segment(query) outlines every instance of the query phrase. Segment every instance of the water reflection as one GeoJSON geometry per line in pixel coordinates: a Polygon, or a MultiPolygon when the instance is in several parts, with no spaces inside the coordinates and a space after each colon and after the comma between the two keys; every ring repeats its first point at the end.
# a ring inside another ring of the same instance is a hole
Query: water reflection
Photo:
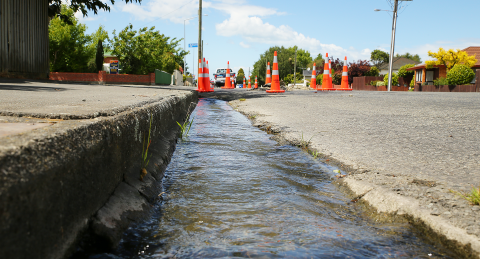
{"type": "Polygon", "coordinates": [[[331,182],[330,169],[294,147],[276,145],[267,134],[251,126],[247,119],[222,101],[207,99],[202,99],[194,113],[194,122],[187,141],[179,143],[164,180],[165,192],[164,199],[156,204],[156,214],[148,222],[131,227],[125,235],[115,255],[126,258],[221,258],[226,257],[271,258],[388,258],[406,257],[427,258],[446,257],[441,250],[425,243],[414,235],[407,224],[377,224],[359,214],[359,210],[331,182]]]}

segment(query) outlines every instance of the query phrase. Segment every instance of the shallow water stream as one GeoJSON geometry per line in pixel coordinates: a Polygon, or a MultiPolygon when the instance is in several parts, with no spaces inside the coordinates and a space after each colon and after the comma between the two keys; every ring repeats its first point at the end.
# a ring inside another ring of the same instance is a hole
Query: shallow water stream
{"type": "Polygon", "coordinates": [[[96,255],[95,258],[211,258],[239,257],[254,258],[413,258],[448,258],[445,251],[425,242],[408,223],[378,223],[373,219],[365,216],[360,205],[354,203],[332,183],[332,168],[293,146],[280,146],[264,132],[252,126],[246,117],[233,110],[225,101],[201,99],[194,113],[194,123],[186,141],[179,141],[163,182],[165,193],[155,206],[154,216],[146,222],[132,226],[125,234],[117,250],[108,255],[96,255]]]}

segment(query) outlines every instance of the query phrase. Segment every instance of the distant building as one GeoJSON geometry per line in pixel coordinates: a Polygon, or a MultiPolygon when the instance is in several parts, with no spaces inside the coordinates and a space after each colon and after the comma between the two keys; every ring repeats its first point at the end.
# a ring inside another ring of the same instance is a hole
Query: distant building
{"type": "MultiPolygon", "coordinates": [[[[393,73],[398,73],[398,70],[403,66],[408,64],[412,64],[416,65],[421,63],[404,57],[395,57],[393,60],[393,70],[392,68],[393,73]]],[[[385,63],[381,65],[377,68],[380,70],[380,75],[385,75],[389,73],[389,63],[385,63]]]]}
{"type": "MultiPolygon", "coordinates": [[[[414,77],[415,83],[424,83],[428,84],[433,85],[433,81],[441,77],[446,78],[447,74],[447,68],[443,65],[436,65],[431,68],[427,69],[425,62],[419,64],[413,67],[406,70],[415,70],[415,75],[414,77]]],[[[476,56],[477,62],[472,68],[476,73],[476,70],[480,69],[480,46],[472,46],[462,50],[466,52],[470,56],[476,56]]],[[[475,83],[475,77],[472,82],[472,84],[475,83]]]]}

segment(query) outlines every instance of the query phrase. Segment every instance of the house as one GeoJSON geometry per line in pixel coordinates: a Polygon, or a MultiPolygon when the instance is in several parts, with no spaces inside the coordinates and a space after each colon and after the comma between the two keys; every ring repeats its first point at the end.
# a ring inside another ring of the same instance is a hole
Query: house
{"type": "MultiPolygon", "coordinates": [[[[411,68],[406,69],[409,70],[414,70],[415,74],[414,79],[416,84],[420,83],[420,84],[424,83],[428,85],[433,85],[433,81],[441,77],[446,78],[447,74],[447,70],[445,65],[435,65],[431,68],[426,68],[425,61],[423,63],[411,68]]],[[[461,50],[467,52],[468,55],[471,56],[475,55],[477,62],[472,68],[475,73],[477,69],[480,69],[480,46],[472,46],[461,50]]],[[[475,77],[472,82],[472,84],[475,83],[475,77]]]]}
{"type": "Polygon", "coordinates": [[[107,71],[107,73],[110,73],[110,62],[113,60],[118,60],[118,57],[114,56],[111,52],[105,52],[104,55],[103,67],[103,71],[107,71]]]}
{"type": "MultiPolygon", "coordinates": [[[[393,67],[392,69],[393,73],[398,73],[398,70],[403,66],[408,64],[412,64],[416,65],[420,63],[420,62],[415,61],[404,57],[395,57],[393,60],[393,67]]],[[[385,63],[381,65],[377,68],[380,70],[380,75],[385,75],[389,73],[389,63],[385,63]]]]}
{"type": "MultiPolygon", "coordinates": [[[[305,84],[305,82],[311,82],[312,74],[313,70],[310,70],[310,68],[306,69],[308,70],[303,70],[303,83],[301,84],[305,84]]],[[[316,71],[317,77],[318,75],[323,73],[323,70],[318,70],[318,66],[316,71]]]]}

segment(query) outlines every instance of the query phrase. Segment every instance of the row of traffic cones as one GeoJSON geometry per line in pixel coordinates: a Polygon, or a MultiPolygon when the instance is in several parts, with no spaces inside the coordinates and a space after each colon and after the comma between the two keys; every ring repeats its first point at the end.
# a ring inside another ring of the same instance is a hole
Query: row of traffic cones
{"type": "MultiPolygon", "coordinates": [[[[312,89],[323,91],[332,91],[336,90],[341,91],[351,91],[353,90],[348,87],[348,76],[347,57],[345,57],[343,68],[342,77],[341,88],[337,89],[333,87],[331,71],[331,60],[329,60],[328,63],[326,61],[324,67],[323,80],[322,87],[319,89],[316,84],[316,72],[315,63],[314,63],[313,67],[311,83],[310,85],[312,89]]],[[[328,58],[328,53],[326,53],[326,58],[328,58]]]]}
{"type": "Polygon", "coordinates": [[[203,63],[201,59],[199,59],[198,74],[199,74],[198,79],[198,87],[197,91],[200,92],[213,92],[214,90],[210,83],[210,82],[208,62],[204,57],[203,61],[203,63]]]}
{"type": "MultiPolygon", "coordinates": [[[[341,91],[349,91],[353,90],[348,87],[348,76],[347,57],[345,57],[343,68],[341,88],[337,89],[333,87],[331,72],[331,60],[325,62],[324,69],[322,87],[319,89],[316,83],[316,65],[314,62],[313,66],[312,77],[310,87],[313,89],[323,91],[332,91],[336,90],[341,91]]],[[[282,93],[286,91],[280,89],[279,75],[278,66],[277,51],[274,52],[273,69],[272,75],[270,75],[270,62],[268,62],[267,67],[266,84],[271,83],[271,89],[266,91],[268,93],[282,93]]],[[[208,61],[203,61],[199,60],[199,79],[198,92],[213,92],[213,88],[210,88],[208,61]]],[[[225,83],[224,89],[234,89],[234,83],[231,82],[230,75],[229,62],[227,62],[227,69],[225,83]]],[[[258,87],[257,77],[255,77],[255,83],[254,88],[257,89],[258,87]]],[[[249,77],[248,84],[248,88],[252,89],[251,80],[249,77]]],[[[243,85],[247,89],[246,80],[244,76],[243,85]]],[[[326,57],[328,60],[328,53],[326,53],[326,57]]]]}

